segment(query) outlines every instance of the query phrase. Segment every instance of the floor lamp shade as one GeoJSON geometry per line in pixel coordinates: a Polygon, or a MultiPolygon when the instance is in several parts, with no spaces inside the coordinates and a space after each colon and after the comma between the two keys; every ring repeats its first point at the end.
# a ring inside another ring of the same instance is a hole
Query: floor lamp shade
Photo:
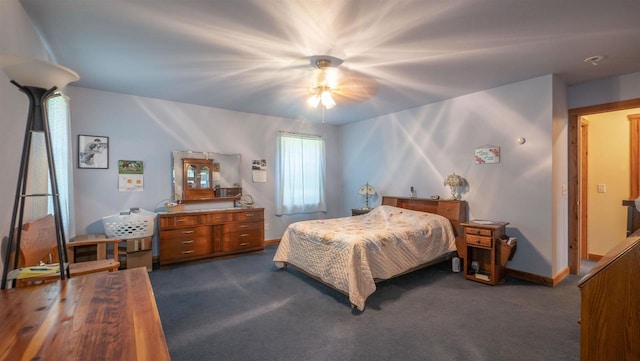
{"type": "Polygon", "coordinates": [[[79,75],[70,69],[60,65],[40,60],[13,55],[0,55],[0,67],[10,80],[14,81],[24,86],[36,87],[40,88],[49,89],[53,87],[62,88],[71,82],[79,80],[79,75]]]}

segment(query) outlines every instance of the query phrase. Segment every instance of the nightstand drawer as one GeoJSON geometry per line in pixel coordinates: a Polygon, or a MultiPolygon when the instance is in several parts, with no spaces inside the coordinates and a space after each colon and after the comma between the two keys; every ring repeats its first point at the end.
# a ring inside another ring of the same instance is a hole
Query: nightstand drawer
{"type": "Polygon", "coordinates": [[[471,245],[481,247],[491,248],[492,246],[492,241],[491,237],[478,236],[474,235],[467,234],[465,237],[465,240],[468,245],[471,245]]]}
{"type": "Polygon", "coordinates": [[[490,237],[492,234],[493,230],[489,229],[466,227],[465,230],[465,234],[468,235],[472,235],[485,236],[490,237]]]}

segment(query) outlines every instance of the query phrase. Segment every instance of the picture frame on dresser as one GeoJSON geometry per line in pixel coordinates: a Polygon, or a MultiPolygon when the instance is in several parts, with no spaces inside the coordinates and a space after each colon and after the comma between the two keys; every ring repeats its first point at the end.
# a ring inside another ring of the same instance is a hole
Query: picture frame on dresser
{"type": "Polygon", "coordinates": [[[109,137],[105,136],[85,135],[78,135],[77,151],[78,153],[78,168],[83,169],[109,169],[109,137]]]}

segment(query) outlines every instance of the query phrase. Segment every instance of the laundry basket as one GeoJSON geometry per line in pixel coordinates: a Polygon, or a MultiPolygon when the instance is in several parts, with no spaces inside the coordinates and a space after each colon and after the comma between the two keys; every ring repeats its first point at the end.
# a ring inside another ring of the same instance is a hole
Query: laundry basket
{"type": "Polygon", "coordinates": [[[155,223],[156,213],[141,209],[132,209],[121,213],[102,218],[106,236],[109,238],[117,238],[124,239],[139,238],[153,236],[155,228],[155,223]]]}

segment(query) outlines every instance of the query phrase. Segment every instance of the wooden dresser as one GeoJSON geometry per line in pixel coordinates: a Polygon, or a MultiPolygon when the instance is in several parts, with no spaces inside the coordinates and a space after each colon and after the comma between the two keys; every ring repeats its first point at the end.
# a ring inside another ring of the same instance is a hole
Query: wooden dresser
{"type": "Polygon", "coordinates": [[[168,213],[159,215],[159,261],[161,266],[170,264],[223,256],[245,252],[258,251],[264,249],[264,208],[254,208],[252,209],[232,209],[168,213]]]}
{"type": "Polygon", "coordinates": [[[582,278],[577,286],[581,288],[581,315],[580,360],[640,360],[640,232],[635,232],[632,236],[627,238],[608,252],[594,267],[591,272],[582,278]]]}

